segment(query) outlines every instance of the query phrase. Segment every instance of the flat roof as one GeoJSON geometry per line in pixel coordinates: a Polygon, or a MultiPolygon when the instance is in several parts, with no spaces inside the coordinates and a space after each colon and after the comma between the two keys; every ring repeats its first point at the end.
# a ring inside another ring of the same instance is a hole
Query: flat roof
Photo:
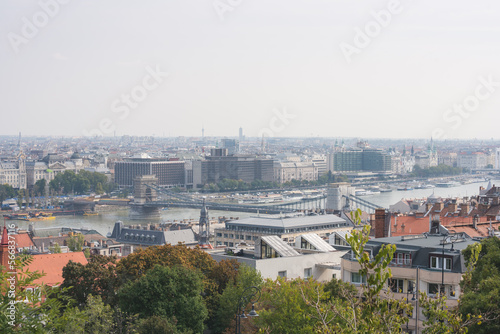
{"type": "MultiPolygon", "coordinates": [[[[402,249],[409,248],[407,249],[426,248],[431,248],[442,249],[443,247],[442,240],[449,236],[455,236],[453,233],[447,236],[436,234],[428,234],[426,235],[422,235],[398,237],[391,237],[371,239],[368,241],[367,245],[380,244],[395,244],[398,249],[402,249]]],[[[461,250],[465,249],[469,245],[473,244],[478,241],[466,236],[465,240],[453,242],[453,248],[456,250],[461,250]]],[[[450,242],[445,244],[445,252],[452,247],[452,242],[450,242]]]]}
{"type": "Polygon", "coordinates": [[[253,217],[230,221],[226,222],[226,227],[231,226],[259,227],[278,228],[295,228],[325,225],[336,224],[343,224],[348,223],[346,220],[335,215],[315,215],[311,216],[287,217],[278,218],[280,217],[253,217]]]}

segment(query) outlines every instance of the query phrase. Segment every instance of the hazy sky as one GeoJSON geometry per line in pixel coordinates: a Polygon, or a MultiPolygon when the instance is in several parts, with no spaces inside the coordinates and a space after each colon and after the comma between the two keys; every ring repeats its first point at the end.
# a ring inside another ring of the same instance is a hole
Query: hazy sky
{"type": "Polygon", "coordinates": [[[1,0],[0,5],[0,49],[1,135],[52,135],[117,134],[171,136],[200,136],[203,124],[206,136],[237,136],[240,125],[246,135],[347,137],[417,137],[500,138],[500,1],[440,0],[397,1],[187,0],[132,1],[128,0],[39,0],[1,0]]]}

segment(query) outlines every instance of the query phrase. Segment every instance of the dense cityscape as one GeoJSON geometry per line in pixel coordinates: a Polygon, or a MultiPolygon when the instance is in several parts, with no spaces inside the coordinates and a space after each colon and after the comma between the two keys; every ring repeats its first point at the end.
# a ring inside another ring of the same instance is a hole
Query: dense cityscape
{"type": "MultiPolygon", "coordinates": [[[[247,138],[241,127],[237,137],[193,137],[166,138],[125,136],[119,137],[2,137],[0,144],[0,173],[2,212],[5,221],[2,239],[2,266],[19,265],[17,282],[24,284],[16,293],[25,297],[25,308],[15,309],[20,313],[30,310],[40,315],[60,300],[72,300],[56,307],[63,319],[40,324],[25,315],[16,323],[7,316],[4,328],[21,329],[33,322],[48,332],[103,332],[150,333],[231,332],[235,326],[246,333],[263,328],[280,333],[309,332],[316,328],[327,331],[354,332],[374,326],[366,311],[375,312],[388,321],[376,326],[418,333],[447,329],[491,332],[498,325],[496,297],[488,291],[481,292],[482,274],[477,272],[482,260],[469,258],[475,252],[483,251],[485,259],[496,253],[500,223],[500,186],[500,141],[391,140],[348,138],[247,138]],[[289,311],[282,304],[291,303],[310,319],[288,324],[289,311]],[[241,321],[239,314],[250,305],[259,317],[252,321],[241,321]],[[334,325],[316,322],[316,316],[344,320],[334,325]],[[351,307],[358,308],[360,319],[345,319],[351,307]],[[329,311],[310,309],[316,297],[329,311]],[[478,307],[476,293],[484,293],[489,302],[478,307]],[[143,290],[155,281],[161,290],[143,290]],[[346,299],[361,298],[353,305],[344,304],[346,299]],[[370,257],[363,259],[360,249],[369,250],[370,257]],[[383,310],[386,302],[399,311],[383,310]],[[181,295],[186,304],[174,307],[181,295]],[[363,300],[370,293],[373,304],[363,300]],[[382,278],[371,275],[381,269],[382,278]],[[97,320],[94,312],[105,312],[97,320]],[[447,312],[438,312],[446,304],[447,312]],[[387,259],[383,265],[379,256],[387,259]]],[[[4,299],[9,297],[7,284],[4,299]]]]}
{"type": "Polygon", "coordinates": [[[453,0],[294,1],[280,0],[140,1],[127,0],[0,0],[0,91],[2,95],[0,131],[0,334],[32,333],[39,334],[304,334],[317,333],[500,334],[500,138],[498,134],[500,2],[453,0]]]}

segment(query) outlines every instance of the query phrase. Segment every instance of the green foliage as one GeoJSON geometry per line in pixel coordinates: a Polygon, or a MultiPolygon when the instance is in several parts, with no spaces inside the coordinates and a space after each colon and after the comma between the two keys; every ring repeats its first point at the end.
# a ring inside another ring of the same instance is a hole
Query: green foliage
{"type": "Polygon", "coordinates": [[[75,193],[78,194],[84,194],[92,191],[97,193],[108,192],[112,191],[114,187],[114,184],[110,183],[105,175],[101,173],[82,170],[77,174],[72,171],[68,170],[59,174],[58,174],[49,182],[50,188],[60,193],[67,194],[75,193]]]}
{"type": "Polygon", "coordinates": [[[89,295],[99,296],[105,304],[116,305],[116,293],[120,285],[116,270],[116,257],[109,257],[101,255],[91,255],[86,265],[70,261],[63,269],[63,275],[64,280],[61,286],[63,288],[69,288],[63,293],[67,296],[75,300],[78,305],[84,305],[89,295]]]}
{"type": "Polygon", "coordinates": [[[333,278],[332,280],[326,283],[324,287],[324,291],[328,293],[330,301],[337,299],[344,302],[350,300],[357,298],[358,293],[354,285],[347,282],[341,281],[343,280],[333,278]]]}
{"type": "MultiPolygon", "coordinates": [[[[468,326],[475,324],[481,324],[481,320],[482,316],[469,316],[471,315],[464,316],[456,309],[448,309],[446,302],[446,296],[438,296],[436,299],[428,297],[425,293],[421,293],[419,299],[419,303],[422,308],[425,319],[423,323],[425,327],[422,332],[425,334],[431,334],[452,333],[457,334],[468,333],[468,326]]],[[[477,333],[475,330],[473,333],[477,333]]]]}
{"type": "Polygon", "coordinates": [[[260,273],[246,265],[240,265],[236,276],[223,275],[223,280],[227,282],[227,278],[231,278],[229,282],[219,284],[219,287],[224,287],[221,295],[219,296],[217,306],[210,325],[211,330],[215,333],[221,333],[230,326],[236,315],[239,299],[245,289],[252,286],[260,287],[262,285],[263,281],[260,273]]]}
{"type": "Polygon", "coordinates": [[[133,280],[140,277],[157,264],[164,266],[176,266],[180,265],[192,269],[198,269],[206,277],[213,269],[216,263],[210,255],[199,248],[191,249],[182,244],[174,245],[167,244],[162,246],[145,248],[131,254],[125,258],[120,260],[117,267],[117,271],[120,277],[124,281],[133,280]]]}
{"type": "Polygon", "coordinates": [[[55,254],[56,253],[60,253],[62,252],[61,249],[60,245],[58,243],[54,243],[54,246],[49,246],[49,250],[50,252],[55,254]]]}
{"type": "Polygon", "coordinates": [[[81,251],[83,250],[84,238],[83,234],[79,233],[78,233],[69,237],[69,238],[67,241],[68,246],[69,250],[73,252],[77,251],[81,251]]]}
{"type": "Polygon", "coordinates": [[[16,192],[10,185],[6,184],[0,184],[0,206],[3,202],[3,201],[9,198],[12,198],[16,196],[16,192]]]}
{"type": "Polygon", "coordinates": [[[127,312],[137,314],[143,318],[149,317],[154,315],[171,318],[174,317],[177,319],[177,327],[181,330],[192,330],[196,333],[201,333],[203,330],[203,323],[206,318],[208,313],[201,295],[203,291],[203,282],[199,273],[180,266],[170,268],[156,265],[153,269],[149,270],[146,274],[135,281],[127,283],[119,292],[119,300],[120,308],[127,312]]]}
{"type": "Polygon", "coordinates": [[[153,316],[140,320],[138,327],[138,332],[141,334],[189,334],[193,332],[189,330],[184,331],[178,329],[176,325],[178,321],[174,318],[170,319],[164,317],[156,316],[153,316]]]}
{"type": "Polygon", "coordinates": [[[33,194],[36,196],[44,196],[45,194],[45,190],[47,183],[48,182],[44,179],[41,179],[36,181],[33,187],[33,194]]]}
{"type": "Polygon", "coordinates": [[[441,165],[431,167],[427,169],[424,169],[417,165],[415,165],[413,170],[410,176],[415,177],[423,177],[423,178],[443,176],[454,175],[458,175],[463,173],[465,171],[461,168],[448,166],[449,165],[439,164],[441,165]]]}
{"type": "MultiPolygon", "coordinates": [[[[320,326],[315,308],[311,305],[310,300],[315,301],[325,299],[326,295],[323,289],[323,285],[311,279],[307,280],[298,279],[294,280],[287,280],[279,278],[275,281],[267,280],[264,285],[261,298],[259,302],[259,317],[255,319],[255,323],[263,330],[273,333],[316,333],[320,326]]],[[[323,313],[324,309],[320,306],[320,312],[323,313]]]]}
{"type": "Polygon", "coordinates": [[[466,317],[470,314],[472,319],[481,316],[481,325],[479,322],[470,324],[469,328],[472,333],[500,333],[500,240],[495,237],[482,240],[480,244],[475,244],[468,247],[463,251],[464,256],[468,259],[468,271],[461,283],[463,294],[460,300],[459,309],[462,317],[466,317]]]}
{"type": "Polygon", "coordinates": [[[24,196],[24,192],[23,189],[19,189],[17,192],[17,198],[16,202],[19,208],[21,208],[23,203],[24,196]]]}

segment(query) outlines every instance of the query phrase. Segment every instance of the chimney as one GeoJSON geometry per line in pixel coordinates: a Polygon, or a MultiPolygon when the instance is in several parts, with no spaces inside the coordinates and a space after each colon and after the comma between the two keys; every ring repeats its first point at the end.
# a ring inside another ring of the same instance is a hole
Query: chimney
{"type": "Polygon", "coordinates": [[[385,209],[376,209],[375,212],[375,238],[382,238],[387,236],[388,232],[386,226],[386,213],[385,209]]]}
{"type": "Polygon", "coordinates": [[[460,205],[461,211],[461,215],[463,216],[467,215],[470,209],[470,205],[467,203],[465,203],[460,205]]]}
{"type": "Polygon", "coordinates": [[[458,207],[458,206],[455,200],[453,201],[449,204],[449,211],[453,213],[457,211],[458,207]]]}
{"type": "Polygon", "coordinates": [[[440,202],[436,203],[436,210],[439,210],[440,211],[444,209],[444,204],[443,202],[440,202]]]}

